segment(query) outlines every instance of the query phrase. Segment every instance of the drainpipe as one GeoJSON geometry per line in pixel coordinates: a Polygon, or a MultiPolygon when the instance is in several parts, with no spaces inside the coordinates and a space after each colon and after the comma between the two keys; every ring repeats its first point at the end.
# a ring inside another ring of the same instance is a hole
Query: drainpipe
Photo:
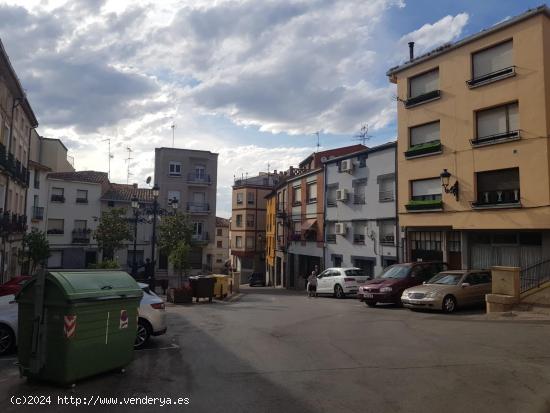
{"type": "Polygon", "coordinates": [[[324,175],[323,184],[323,192],[324,190],[323,197],[323,260],[322,265],[320,268],[321,273],[326,267],[326,245],[327,227],[326,222],[327,188],[327,165],[325,162],[323,165],[323,177],[324,175]]]}
{"type": "Polygon", "coordinates": [[[394,150],[394,162],[395,168],[394,166],[395,172],[394,174],[395,178],[394,180],[395,184],[395,207],[396,237],[395,235],[396,243],[396,247],[397,263],[402,262],[403,258],[404,252],[400,254],[400,246],[401,232],[399,224],[398,205],[399,207],[398,186],[398,170],[397,147],[397,141],[394,150]]]}
{"type": "MultiPolygon", "coordinates": [[[[27,164],[27,177],[30,176],[29,161],[30,161],[31,149],[31,139],[32,131],[37,127],[30,127],[29,130],[28,143],[27,164]]],[[[30,179],[28,184],[27,182],[27,190],[25,191],[24,208],[24,212],[25,216],[27,214],[28,192],[30,184],[30,179]]],[[[28,215],[27,217],[27,221],[28,223],[30,217],[28,215]]]]}

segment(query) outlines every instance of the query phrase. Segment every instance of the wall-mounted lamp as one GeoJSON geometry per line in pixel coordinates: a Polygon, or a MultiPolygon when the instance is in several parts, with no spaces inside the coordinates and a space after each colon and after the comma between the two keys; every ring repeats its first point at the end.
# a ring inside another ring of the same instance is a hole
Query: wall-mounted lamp
{"type": "Polygon", "coordinates": [[[458,201],[459,199],[459,185],[457,180],[453,185],[449,186],[451,174],[449,173],[447,169],[444,169],[442,173],[440,175],[442,186],[444,189],[445,193],[449,193],[454,195],[456,200],[458,201]]]}

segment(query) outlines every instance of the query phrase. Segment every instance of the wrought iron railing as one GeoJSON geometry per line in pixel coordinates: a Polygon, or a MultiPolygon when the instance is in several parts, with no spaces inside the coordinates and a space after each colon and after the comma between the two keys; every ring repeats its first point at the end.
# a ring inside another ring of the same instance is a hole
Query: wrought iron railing
{"type": "Polygon", "coordinates": [[[546,259],[546,260],[531,266],[525,268],[521,270],[520,275],[520,292],[522,293],[534,288],[538,288],[542,284],[546,282],[550,282],[550,259],[546,259]]]}
{"type": "Polygon", "coordinates": [[[211,179],[210,175],[206,174],[202,174],[190,173],[187,176],[187,181],[191,183],[206,184],[211,184],[211,179]]]}
{"type": "Polygon", "coordinates": [[[196,202],[188,202],[187,205],[187,212],[196,213],[207,213],[210,211],[208,203],[196,202]]]}
{"type": "Polygon", "coordinates": [[[33,206],[32,209],[32,219],[38,220],[42,220],[44,215],[44,207],[33,206]]]}
{"type": "Polygon", "coordinates": [[[91,229],[74,229],[72,232],[72,243],[86,244],[90,242],[91,233],[91,229]]]}
{"type": "Polygon", "coordinates": [[[502,190],[480,191],[478,193],[478,197],[476,202],[472,203],[473,206],[485,206],[505,204],[520,204],[520,189],[518,188],[516,189],[502,190]]]}

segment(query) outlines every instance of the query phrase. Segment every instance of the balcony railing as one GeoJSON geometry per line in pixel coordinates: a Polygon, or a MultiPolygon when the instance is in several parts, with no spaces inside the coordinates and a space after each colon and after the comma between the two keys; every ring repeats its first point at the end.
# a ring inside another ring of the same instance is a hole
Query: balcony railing
{"type": "Polygon", "coordinates": [[[431,141],[411,146],[405,153],[405,158],[411,158],[424,155],[440,153],[442,150],[442,146],[440,140],[431,141]]]}
{"type": "Polygon", "coordinates": [[[353,237],[353,243],[356,244],[365,244],[365,235],[363,234],[354,234],[353,237]]]}
{"type": "Polygon", "coordinates": [[[91,233],[91,229],[74,229],[72,232],[72,243],[84,244],[88,244],[90,241],[91,233]]]}
{"type": "Polygon", "coordinates": [[[486,145],[496,144],[504,142],[513,141],[520,139],[520,130],[513,130],[515,131],[510,131],[502,133],[471,139],[470,142],[473,147],[485,146],[486,145]]]}
{"type": "Polygon", "coordinates": [[[63,195],[59,195],[53,194],[51,196],[51,201],[53,202],[57,202],[64,203],[65,201],[65,197],[63,195]]]}
{"type": "Polygon", "coordinates": [[[187,182],[195,184],[200,184],[209,185],[212,183],[211,180],[211,176],[207,174],[188,173],[187,178],[187,182]]]}
{"type": "Polygon", "coordinates": [[[208,232],[204,232],[200,234],[192,234],[191,240],[195,243],[207,243],[209,240],[209,236],[208,232]]]}
{"type": "Polygon", "coordinates": [[[187,212],[194,213],[209,213],[210,211],[209,205],[208,203],[194,202],[188,202],[187,205],[187,212]]]}
{"type": "Polygon", "coordinates": [[[395,239],[394,235],[385,235],[380,238],[380,243],[384,245],[394,245],[395,239]]]}
{"type": "Polygon", "coordinates": [[[405,106],[405,108],[410,108],[423,103],[426,103],[433,100],[438,99],[439,99],[441,95],[440,90],[434,90],[418,96],[412,97],[408,99],[404,102],[405,106]]]}
{"type": "Polygon", "coordinates": [[[479,191],[478,194],[477,201],[472,203],[472,207],[489,207],[493,206],[497,207],[508,206],[520,206],[520,190],[518,187],[517,189],[501,190],[483,191],[479,191]]]}
{"type": "Polygon", "coordinates": [[[0,208],[0,232],[5,234],[26,232],[27,226],[27,217],[24,215],[20,215],[7,212],[2,213],[0,208]]]}
{"type": "Polygon", "coordinates": [[[354,194],[353,199],[353,203],[356,204],[366,204],[365,197],[366,199],[365,194],[354,194]]]}
{"type": "Polygon", "coordinates": [[[32,209],[32,219],[35,220],[43,220],[44,212],[44,207],[33,206],[32,209]]]}
{"type": "Polygon", "coordinates": [[[502,79],[513,76],[515,76],[515,66],[511,66],[506,68],[491,72],[466,81],[467,85],[471,88],[477,87],[482,85],[496,81],[502,79]]]}
{"type": "Polygon", "coordinates": [[[326,242],[329,243],[336,243],[336,234],[327,234],[326,237],[326,242]]]}
{"type": "Polygon", "coordinates": [[[76,201],[76,203],[85,204],[89,203],[87,198],[78,198],[77,196],[76,201]]]}

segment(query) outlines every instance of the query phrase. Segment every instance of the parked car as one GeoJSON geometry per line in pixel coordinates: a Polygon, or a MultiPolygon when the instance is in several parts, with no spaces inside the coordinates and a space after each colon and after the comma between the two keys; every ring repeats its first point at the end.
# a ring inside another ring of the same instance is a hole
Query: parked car
{"type": "Polygon", "coordinates": [[[32,277],[30,276],[17,276],[12,278],[8,281],[0,286],[0,296],[10,295],[14,295],[18,293],[22,287],[24,283],[32,277]]]}
{"type": "Polygon", "coordinates": [[[265,287],[266,285],[265,279],[265,275],[261,273],[252,273],[249,278],[249,285],[250,287],[255,286],[261,286],[265,287]]]}
{"type": "Polygon", "coordinates": [[[485,295],[491,293],[492,284],[490,271],[486,270],[460,270],[456,271],[447,271],[441,272],[423,284],[418,286],[407,289],[403,292],[401,299],[404,306],[413,309],[432,309],[441,310],[448,313],[454,312],[458,307],[462,307],[470,305],[479,305],[485,303],[485,295]]]}
{"type": "Polygon", "coordinates": [[[377,277],[372,280],[366,282],[361,288],[360,294],[368,307],[373,307],[378,303],[388,303],[401,304],[401,297],[404,290],[427,281],[439,272],[447,269],[446,264],[441,262],[415,262],[411,263],[394,264],[388,267],[377,277]]]}
{"type": "Polygon", "coordinates": [[[150,290],[148,285],[143,283],[138,283],[143,292],[143,296],[138,309],[138,327],[136,339],[134,345],[137,350],[145,346],[151,336],[158,336],[166,333],[167,327],[165,317],[165,304],[163,300],[150,290]]]}
{"type": "Polygon", "coordinates": [[[361,269],[354,267],[344,268],[335,267],[327,269],[317,276],[317,294],[331,294],[338,298],[343,298],[347,295],[353,294],[357,294],[360,285],[368,281],[369,277],[365,275],[361,269]]]}
{"type": "Polygon", "coordinates": [[[7,354],[15,348],[17,335],[18,313],[18,306],[15,300],[15,295],[6,295],[1,297],[0,298],[0,356],[7,354]]]}

